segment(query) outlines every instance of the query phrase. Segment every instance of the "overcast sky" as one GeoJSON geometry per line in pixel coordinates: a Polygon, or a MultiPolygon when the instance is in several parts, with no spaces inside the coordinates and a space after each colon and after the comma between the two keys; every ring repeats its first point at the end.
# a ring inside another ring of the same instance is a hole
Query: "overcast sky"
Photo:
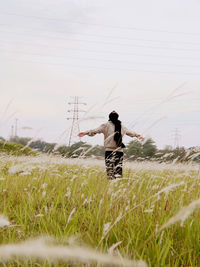
{"type": "MultiPolygon", "coordinates": [[[[86,102],[87,106],[80,104],[80,108],[88,112],[79,114],[84,117],[80,122],[80,129],[85,130],[96,127],[106,120],[109,112],[115,110],[119,112],[121,121],[132,130],[154,139],[159,147],[176,143],[187,147],[199,145],[200,127],[199,117],[200,109],[200,2],[196,0],[170,0],[166,1],[154,0],[89,0],[78,0],[74,1],[60,0],[33,0],[0,0],[0,71],[1,75],[0,84],[1,95],[0,102],[0,136],[9,137],[16,118],[18,119],[17,135],[34,137],[53,142],[68,143],[71,121],[65,119],[73,114],[66,113],[73,96],[80,96],[80,102],[86,102]]],[[[103,144],[103,137],[97,136],[91,138],[85,136],[82,140],[98,144],[103,144]]],[[[126,142],[131,140],[127,137],[126,142]]]]}

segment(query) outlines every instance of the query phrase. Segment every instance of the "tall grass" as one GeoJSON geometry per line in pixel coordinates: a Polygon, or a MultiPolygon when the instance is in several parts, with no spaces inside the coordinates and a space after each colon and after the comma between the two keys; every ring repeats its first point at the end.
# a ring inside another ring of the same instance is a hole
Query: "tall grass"
{"type": "MultiPolygon", "coordinates": [[[[185,217],[183,226],[176,222],[166,225],[183,207],[200,198],[200,181],[198,177],[198,167],[190,165],[169,165],[134,164],[125,170],[124,178],[111,181],[106,179],[104,167],[98,162],[99,166],[95,166],[94,162],[70,160],[54,157],[41,156],[37,157],[15,157],[5,156],[0,156],[0,213],[7,217],[9,224],[1,227],[0,241],[2,245],[12,244],[43,235],[54,236],[63,246],[72,236],[82,246],[86,245],[102,253],[108,253],[132,260],[144,260],[150,266],[198,266],[200,257],[199,244],[200,233],[199,228],[199,209],[194,210],[198,205],[192,205],[192,212],[185,217]]],[[[50,266],[49,262],[42,262],[37,259],[28,259],[15,258],[6,262],[6,266],[22,266],[26,264],[30,266],[50,266]]],[[[58,262],[53,266],[66,266],[62,259],[58,257],[58,262]]]]}

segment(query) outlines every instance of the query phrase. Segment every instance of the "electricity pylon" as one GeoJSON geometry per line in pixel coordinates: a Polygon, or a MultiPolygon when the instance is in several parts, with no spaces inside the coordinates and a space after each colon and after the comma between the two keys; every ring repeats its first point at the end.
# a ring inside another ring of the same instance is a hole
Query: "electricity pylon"
{"type": "Polygon", "coordinates": [[[178,129],[176,128],[173,135],[174,139],[174,148],[178,148],[180,143],[181,135],[178,129]]]}
{"type": "Polygon", "coordinates": [[[79,113],[82,112],[86,112],[83,110],[79,109],[79,105],[85,105],[87,104],[83,102],[79,102],[79,98],[81,97],[76,96],[74,97],[72,102],[68,102],[69,105],[73,105],[73,108],[68,110],[69,113],[73,113],[72,117],[68,117],[67,120],[72,120],[72,124],[70,132],[69,141],[68,145],[70,146],[72,141],[72,137],[77,135],[80,131],[79,124],[79,113]]]}

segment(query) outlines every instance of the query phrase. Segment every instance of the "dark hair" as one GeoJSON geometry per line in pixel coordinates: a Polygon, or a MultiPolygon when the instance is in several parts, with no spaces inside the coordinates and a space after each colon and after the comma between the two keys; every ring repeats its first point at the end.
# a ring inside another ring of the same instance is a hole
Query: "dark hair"
{"type": "Polygon", "coordinates": [[[119,120],[118,119],[119,116],[117,112],[113,111],[109,114],[109,121],[111,121],[115,126],[115,130],[114,139],[118,147],[120,147],[124,148],[125,146],[122,142],[121,127],[121,121],[119,120]]]}

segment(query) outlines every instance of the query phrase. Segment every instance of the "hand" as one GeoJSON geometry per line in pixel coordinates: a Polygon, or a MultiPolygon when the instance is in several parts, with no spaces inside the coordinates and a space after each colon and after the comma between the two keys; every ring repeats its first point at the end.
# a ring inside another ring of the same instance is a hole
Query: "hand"
{"type": "Polygon", "coordinates": [[[80,137],[86,136],[85,135],[85,133],[83,132],[81,132],[77,135],[80,137]]]}
{"type": "Polygon", "coordinates": [[[141,139],[141,141],[145,139],[139,134],[137,134],[136,136],[140,141],[141,139]]]}

